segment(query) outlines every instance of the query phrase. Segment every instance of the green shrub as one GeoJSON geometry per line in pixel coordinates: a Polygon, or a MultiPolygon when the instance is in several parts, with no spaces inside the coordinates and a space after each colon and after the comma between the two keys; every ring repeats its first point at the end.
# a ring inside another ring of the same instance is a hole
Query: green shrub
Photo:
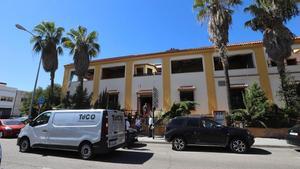
{"type": "Polygon", "coordinates": [[[100,93],[98,98],[93,107],[96,109],[107,109],[120,110],[120,106],[121,107],[118,101],[109,101],[109,92],[108,94],[107,89],[106,89],[100,93]]]}
{"type": "Polygon", "coordinates": [[[245,109],[241,109],[233,110],[233,113],[226,117],[227,121],[231,124],[236,121],[240,121],[247,127],[264,127],[275,128],[290,127],[294,125],[298,116],[298,111],[294,111],[298,106],[292,106],[281,109],[275,104],[270,104],[265,95],[265,94],[258,84],[254,83],[253,85],[247,88],[243,96],[243,100],[245,105],[245,109]]]}
{"type": "Polygon", "coordinates": [[[170,109],[169,111],[164,114],[163,114],[161,118],[164,119],[171,119],[178,116],[183,116],[188,115],[190,114],[192,109],[195,107],[196,103],[192,101],[182,101],[178,103],[173,103],[173,104],[170,109]]]}

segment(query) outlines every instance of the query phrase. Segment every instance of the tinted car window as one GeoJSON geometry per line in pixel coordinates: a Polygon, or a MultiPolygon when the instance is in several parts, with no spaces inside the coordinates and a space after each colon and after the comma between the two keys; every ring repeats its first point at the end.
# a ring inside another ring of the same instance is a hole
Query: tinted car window
{"type": "Polygon", "coordinates": [[[179,126],[183,125],[184,119],[174,119],[171,121],[171,125],[175,126],[179,126]]]}
{"type": "Polygon", "coordinates": [[[210,120],[204,119],[203,118],[202,123],[203,127],[206,128],[214,128],[219,124],[215,122],[210,120]]]}
{"type": "Polygon", "coordinates": [[[200,119],[194,118],[190,118],[187,123],[187,126],[192,127],[202,127],[200,124],[200,119]]]}

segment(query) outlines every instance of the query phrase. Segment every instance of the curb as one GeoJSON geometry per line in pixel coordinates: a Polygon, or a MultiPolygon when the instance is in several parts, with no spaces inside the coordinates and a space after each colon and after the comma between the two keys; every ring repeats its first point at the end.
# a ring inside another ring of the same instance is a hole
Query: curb
{"type": "Polygon", "coordinates": [[[274,145],[254,145],[251,147],[262,148],[291,148],[289,149],[298,148],[295,146],[290,145],[292,146],[289,145],[285,146],[274,145]]]}
{"type": "MultiPolygon", "coordinates": [[[[298,147],[290,145],[283,146],[277,145],[254,145],[251,147],[260,148],[298,148],[298,147]]],[[[156,144],[172,144],[168,142],[163,141],[165,142],[153,141],[142,141],[140,140],[137,142],[141,143],[156,144]]]]}
{"type": "Polygon", "coordinates": [[[138,140],[139,143],[143,143],[156,144],[171,144],[171,143],[164,141],[165,142],[151,141],[142,141],[138,140]]]}

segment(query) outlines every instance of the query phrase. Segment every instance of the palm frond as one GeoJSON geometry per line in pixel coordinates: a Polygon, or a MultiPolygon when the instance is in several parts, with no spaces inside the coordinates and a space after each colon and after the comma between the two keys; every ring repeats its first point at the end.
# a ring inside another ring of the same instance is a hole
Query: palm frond
{"type": "Polygon", "coordinates": [[[57,48],[58,55],[63,55],[63,48],[60,46],[58,47],[57,48]]]}
{"type": "Polygon", "coordinates": [[[34,32],[35,32],[40,36],[45,36],[45,35],[47,31],[43,23],[39,24],[34,27],[34,32]]]}
{"type": "Polygon", "coordinates": [[[75,42],[79,36],[80,36],[78,32],[74,29],[72,29],[66,34],[69,35],[75,42]]]}
{"type": "Polygon", "coordinates": [[[61,40],[64,30],[65,29],[61,27],[57,27],[59,28],[56,28],[54,35],[54,40],[56,44],[59,44],[61,40]]]}
{"type": "Polygon", "coordinates": [[[82,26],[78,26],[78,31],[79,35],[82,40],[83,42],[85,38],[87,33],[87,29],[86,28],[82,26]]]}
{"type": "Polygon", "coordinates": [[[97,43],[93,43],[89,45],[90,47],[90,49],[92,49],[96,51],[97,53],[100,52],[100,45],[97,43]]]}
{"type": "Polygon", "coordinates": [[[98,36],[96,31],[92,31],[94,32],[89,33],[87,37],[88,38],[86,38],[88,43],[92,43],[97,40],[97,38],[98,36]]]}
{"type": "Polygon", "coordinates": [[[41,47],[39,42],[37,42],[33,45],[33,49],[32,50],[37,53],[39,53],[42,49],[42,47],[41,47]]]}
{"type": "Polygon", "coordinates": [[[227,0],[227,2],[225,2],[229,5],[227,6],[232,6],[241,5],[242,4],[242,0],[227,0]]]}
{"type": "Polygon", "coordinates": [[[88,51],[88,53],[90,57],[90,58],[95,57],[97,56],[98,52],[96,50],[92,49],[88,51]]]}
{"type": "Polygon", "coordinates": [[[62,40],[62,42],[63,46],[70,49],[74,48],[75,45],[74,44],[71,39],[67,37],[63,37],[62,40]]]}

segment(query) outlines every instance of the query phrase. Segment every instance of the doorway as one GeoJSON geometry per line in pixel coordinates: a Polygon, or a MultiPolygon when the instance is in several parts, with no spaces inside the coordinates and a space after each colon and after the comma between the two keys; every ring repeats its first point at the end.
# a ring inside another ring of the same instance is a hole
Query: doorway
{"type": "Polygon", "coordinates": [[[140,97],[139,95],[137,100],[138,102],[137,106],[138,105],[138,112],[141,116],[142,114],[142,117],[148,117],[151,109],[152,109],[152,94],[149,94],[143,95],[141,93],[140,97]],[[145,106],[146,105],[148,106],[145,106]]]}

